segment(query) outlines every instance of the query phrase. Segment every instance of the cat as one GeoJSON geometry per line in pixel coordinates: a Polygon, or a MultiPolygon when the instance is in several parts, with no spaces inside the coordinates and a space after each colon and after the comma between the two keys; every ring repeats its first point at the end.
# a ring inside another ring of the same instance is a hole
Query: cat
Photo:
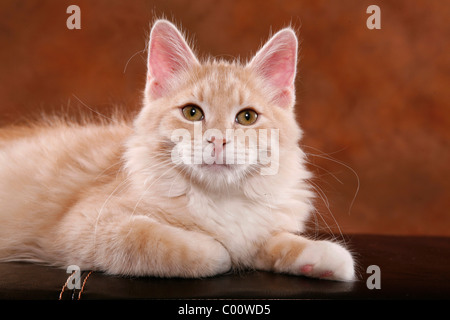
{"type": "Polygon", "coordinates": [[[76,265],[85,270],[96,270],[115,275],[197,278],[212,276],[243,269],[260,270],[334,280],[351,281],[355,279],[355,265],[352,253],[340,243],[324,240],[315,240],[304,236],[305,225],[313,208],[314,194],[308,182],[311,176],[305,165],[305,154],[298,145],[303,134],[294,116],[298,41],[294,30],[288,26],[272,36],[247,63],[208,59],[200,61],[177,27],[170,21],[159,19],[152,25],[148,47],[147,74],[142,108],[132,122],[119,117],[106,121],[91,121],[73,122],[54,119],[26,126],[5,127],[0,130],[0,261],[29,261],[61,267],[76,265]],[[244,139],[235,139],[229,132],[244,134],[244,139]],[[270,133],[270,140],[260,138],[270,133]]]}

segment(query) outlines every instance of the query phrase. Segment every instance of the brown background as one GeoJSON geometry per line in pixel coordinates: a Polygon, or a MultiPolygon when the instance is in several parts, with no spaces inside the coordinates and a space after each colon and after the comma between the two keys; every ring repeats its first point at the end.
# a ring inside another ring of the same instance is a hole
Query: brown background
{"type": "Polygon", "coordinates": [[[298,99],[297,116],[305,132],[304,150],[310,154],[311,168],[316,174],[315,184],[328,200],[318,200],[321,216],[317,215],[317,231],[338,230],[338,225],[343,233],[450,235],[450,169],[450,109],[450,1],[349,1],[274,1],[187,0],[169,1],[118,1],[106,0],[84,1],[0,0],[0,125],[20,122],[26,117],[44,111],[63,109],[70,113],[80,110],[90,112],[87,107],[106,114],[114,103],[132,110],[138,110],[145,77],[145,46],[150,24],[154,17],[165,16],[182,25],[196,44],[197,51],[202,55],[250,57],[267,38],[269,33],[291,23],[298,29],[302,41],[297,86],[298,99]],[[66,29],[66,7],[75,3],[81,7],[81,30],[66,29]],[[366,7],[375,3],[381,7],[381,30],[366,29],[366,7]],[[358,180],[354,172],[359,176],[360,188],[356,196],[358,180]]]}

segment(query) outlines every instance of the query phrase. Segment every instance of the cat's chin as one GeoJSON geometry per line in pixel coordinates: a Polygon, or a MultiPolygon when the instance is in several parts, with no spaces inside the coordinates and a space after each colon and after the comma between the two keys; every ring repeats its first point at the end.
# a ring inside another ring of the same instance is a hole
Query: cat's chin
{"type": "Polygon", "coordinates": [[[225,171],[234,170],[233,166],[232,165],[224,164],[213,163],[211,164],[200,164],[201,170],[208,170],[214,172],[220,172],[225,171]]]}
{"type": "Polygon", "coordinates": [[[194,165],[191,169],[191,177],[201,185],[203,185],[211,189],[228,189],[234,186],[238,186],[247,175],[248,168],[244,165],[230,164],[216,164],[218,163],[208,164],[204,163],[202,164],[194,165]]]}
{"type": "Polygon", "coordinates": [[[229,176],[231,178],[239,180],[239,179],[245,177],[248,166],[244,165],[230,164],[217,164],[219,163],[206,164],[204,163],[197,166],[197,169],[203,173],[210,176],[212,178],[218,178],[221,176],[225,177],[229,176]]]}

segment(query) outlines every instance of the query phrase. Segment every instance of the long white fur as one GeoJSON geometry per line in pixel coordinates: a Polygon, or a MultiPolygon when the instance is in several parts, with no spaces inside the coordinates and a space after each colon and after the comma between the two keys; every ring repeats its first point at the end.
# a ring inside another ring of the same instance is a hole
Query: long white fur
{"type": "MultiPolygon", "coordinates": [[[[200,63],[190,50],[179,31],[167,21],[157,21],[156,28],[169,28],[172,38],[166,40],[173,66],[173,72],[168,79],[155,79],[150,65],[142,110],[132,124],[124,121],[113,121],[109,123],[75,125],[63,121],[14,131],[0,131],[0,261],[18,260],[37,261],[59,266],[77,264],[82,268],[121,274],[169,276],[206,276],[223,272],[232,267],[258,268],[299,274],[303,265],[318,264],[316,270],[327,270],[327,264],[341,268],[333,270],[335,279],[348,280],[353,279],[353,260],[347,250],[334,243],[319,244],[300,236],[313,207],[314,195],[307,180],[311,177],[305,166],[305,155],[298,145],[302,132],[296,123],[293,108],[295,101],[293,82],[296,68],[289,87],[278,88],[262,75],[264,56],[273,53],[262,48],[254,60],[245,65],[210,60],[200,63]],[[198,167],[173,164],[169,152],[174,146],[169,134],[180,125],[191,129],[191,124],[180,114],[179,107],[188,102],[200,103],[206,114],[205,126],[222,130],[235,125],[234,116],[242,108],[252,104],[263,110],[258,127],[281,127],[279,169],[275,175],[260,175],[254,166],[248,165],[238,170],[220,171],[215,175],[198,167]],[[291,234],[295,238],[280,236],[295,244],[299,252],[307,247],[306,253],[290,264],[279,266],[282,256],[275,263],[265,256],[267,248],[276,248],[277,234],[291,234]],[[289,108],[278,107],[274,101],[280,90],[293,90],[289,108]],[[152,93],[152,85],[163,82],[162,95],[155,97],[152,93]]],[[[277,33],[269,42],[273,50],[286,50],[285,44],[277,33]]],[[[291,37],[289,50],[297,50],[297,42],[293,30],[283,30],[283,36],[291,37]]],[[[151,35],[150,42],[160,35],[155,30],[151,35]]]]}

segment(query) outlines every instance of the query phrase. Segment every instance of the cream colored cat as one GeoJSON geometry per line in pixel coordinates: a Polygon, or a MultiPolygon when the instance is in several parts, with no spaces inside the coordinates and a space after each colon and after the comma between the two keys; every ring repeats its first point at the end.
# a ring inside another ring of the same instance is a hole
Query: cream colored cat
{"type": "Polygon", "coordinates": [[[292,29],[286,28],[275,34],[246,65],[212,60],[199,62],[176,27],[168,21],[158,20],[152,28],[149,44],[148,68],[143,107],[133,124],[123,120],[112,120],[108,123],[88,122],[81,124],[53,120],[26,127],[2,128],[0,134],[0,261],[22,260],[39,262],[62,267],[77,265],[83,269],[104,271],[111,274],[175,277],[201,277],[217,275],[239,267],[339,280],[354,280],[354,264],[351,254],[342,246],[333,242],[311,240],[301,235],[312,206],[313,195],[307,181],[311,177],[304,165],[304,154],[298,145],[302,133],[295,120],[294,109],[295,100],[294,83],[297,59],[297,39],[292,29]],[[243,134],[245,139],[234,139],[228,132],[243,134]],[[271,132],[271,139],[258,139],[271,132]]]}

